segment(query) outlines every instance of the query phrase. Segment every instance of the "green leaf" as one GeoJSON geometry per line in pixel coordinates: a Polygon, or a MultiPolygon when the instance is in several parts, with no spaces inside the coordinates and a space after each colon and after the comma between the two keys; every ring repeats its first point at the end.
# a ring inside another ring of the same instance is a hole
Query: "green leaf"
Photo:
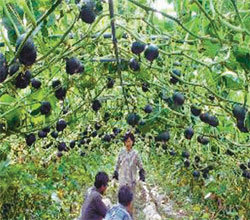
{"type": "Polygon", "coordinates": [[[44,24],[43,23],[41,30],[43,37],[48,37],[49,33],[48,32],[47,26],[44,24]]]}
{"type": "Polygon", "coordinates": [[[173,31],[174,29],[174,22],[170,20],[167,21],[163,23],[163,28],[161,29],[165,30],[165,29],[169,31],[173,31]]]}
{"type": "Polygon", "coordinates": [[[246,117],[245,120],[245,125],[249,132],[250,130],[250,112],[248,112],[246,117]]]}
{"type": "Polygon", "coordinates": [[[0,173],[9,166],[11,161],[9,160],[4,161],[0,162],[0,173]]]}
{"type": "Polygon", "coordinates": [[[34,92],[29,96],[29,100],[33,101],[32,100],[42,101],[46,95],[47,91],[46,89],[41,89],[39,90],[34,92]]]}
{"type": "Polygon", "coordinates": [[[236,89],[234,90],[242,89],[244,85],[243,82],[243,80],[237,76],[234,72],[226,72],[222,74],[222,78],[224,79],[226,87],[230,89],[236,89]]]}
{"type": "Polygon", "coordinates": [[[11,149],[9,143],[3,143],[0,147],[0,162],[2,160],[6,160],[7,158],[7,156],[11,149]]]}
{"type": "Polygon", "coordinates": [[[16,109],[12,111],[5,115],[6,121],[7,119],[8,127],[12,129],[17,127],[20,126],[20,114],[21,116],[20,111],[21,113],[20,109],[16,109]]]}
{"type": "Polygon", "coordinates": [[[250,70],[250,52],[249,48],[240,47],[236,47],[233,49],[233,53],[236,59],[236,61],[240,63],[241,65],[250,70]]]}
{"type": "Polygon", "coordinates": [[[186,25],[187,28],[190,29],[191,32],[198,33],[200,31],[200,27],[201,23],[200,24],[200,19],[199,17],[195,17],[191,19],[186,25]]]}
{"type": "Polygon", "coordinates": [[[52,111],[54,111],[58,102],[58,100],[54,95],[50,95],[47,100],[50,102],[52,109],[52,111]]]}
{"type": "Polygon", "coordinates": [[[221,47],[219,44],[212,43],[211,41],[205,41],[204,43],[204,47],[206,51],[205,50],[204,54],[212,58],[214,58],[216,56],[219,51],[221,47]]]}
{"type": "Polygon", "coordinates": [[[7,31],[8,35],[8,39],[9,39],[12,45],[15,45],[16,39],[17,41],[17,36],[15,31],[16,30],[12,29],[7,31]]]}
{"type": "Polygon", "coordinates": [[[227,188],[227,187],[226,183],[222,183],[219,187],[218,191],[216,191],[220,194],[222,194],[226,192],[227,188]]]}
{"type": "MultiPolygon", "coordinates": [[[[20,125],[20,123],[21,109],[19,108],[15,109],[15,107],[11,105],[1,105],[1,106],[0,110],[4,112],[9,112],[3,116],[7,120],[8,128],[14,128],[20,125]]],[[[2,96],[1,95],[0,102],[7,103],[12,103],[16,101],[17,100],[13,97],[7,94],[6,94],[2,96]]]]}
{"type": "Polygon", "coordinates": [[[192,4],[190,8],[190,11],[198,13],[199,12],[199,8],[196,4],[192,4]]]}
{"type": "Polygon", "coordinates": [[[25,0],[20,0],[20,2],[19,0],[20,4],[22,7],[25,13],[35,28],[36,24],[36,20],[35,17],[28,6],[25,0]]]}
{"type": "Polygon", "coordinates": [[[49,18],[47,22],[47,27],[53,26],[55,24],[56,18],[54,14],[51,14],[49,17],[49,18]]]}
{"type": "MultiPolygon", "coordinates": [[[[13,15],[13,13],[6,12],[7,8],[6,10],[4,10],[2,18],[2,22],[6,30],[7,30],[8,36],[9,39],[12,44],[15,44],[17,37],[16,31],[17,28],[20,33],[24,32],[23,31],[23,28],[21,23],[19,21],[16,15],[13,15]],[[16,26],[16,29],[15,28],[16,26]]],[[[23,11],[18,6],[12,5],[12,10],[21,18],[19,19],[23,19],[23,11]]]]}
{"type": "Polygon", "coordinates": [[[38,115],[38,117],[31,117],[31,122],[33,126],[39,125],[43,124],[45,120],[45,116],[43,115],[38,115]]]}
{"type": "Polygon", "coordinates": [[[0,102],[11,103],[16,101],[17,100],[13,97],[7,94],[4,94],[4,95],[0,97],[0,102]]]}
{"type": "Polygon", "coordinates": [[[29,113],[33,116],[35,116],[39,114],[40,112],[40,104],[36,104],[31,108],[33,109],[31,113],[29,113]]]}
{"type": "Polygon", "coordinates": [[[245,21],[243,22],[246,28],[246,29],[250,30],[250,16],[245,16],[247,17],[243,20],[245,21]]]}

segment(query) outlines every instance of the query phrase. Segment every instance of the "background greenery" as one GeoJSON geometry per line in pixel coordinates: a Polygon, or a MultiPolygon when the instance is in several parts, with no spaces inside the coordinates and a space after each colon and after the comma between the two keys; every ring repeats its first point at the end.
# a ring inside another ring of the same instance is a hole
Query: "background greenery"
{"type": "MultiPolygon", "coordinates": [[[[82,200],[82,192],[93,182],[93,178],[98,170],[103,169],[112,174],[116,156],[122,146],[121,137],[129,128],[136,132],[137,148],[142,154],[149,183],[158,185],[182,206],[191,211],[190,218],[207,219],[250,219],[250,206],[249,179],[243,177],[239,165],[244,163],[249,171],[249,157],[250,137],[249,132],[239,132],[232,110],[236,103],[243,104],[249,111],[250,57],[250,3],[245,0],[240,1],[230,0],[188,0],[164,1],[175,6],[170,16],[168,9],[154,8],[157,4],[153,1],[139,0],[114,0],[116,36],[118,43],[118,55],[121,62],[117,65],[110,29],[109,3],[95,0],[95,12],[97,16],[94,23],[90,25],[79,19],[80,4],[72,0],[64,1],[30,0],[24,1],[0,0],[1,27],[0,50],[6,57],[8,66],[17,58],[15,47],[18,36],[24,33],[32,35],[38,54],[35,64],[30,67],[21,66],[19,71],[30,69],[33,77],[40,80],[42,84],[40,90],[29,86],[25,89],[18,89],[12,84],[18,72],[0,84],[0,215],[2,219],[71,219],[78,216],[82,200]],[[128,66],[129,60],[134,57],[138,59],[131,51],[131,45],[135,40],[148,44],[155,44],[159,48],[160,56],[151,63],[146,60],[143,53],[140,57],[140,71],[134,72],[128,66]],[[38,139],[31,147],[27,146],[25,140],[26,135],[37,132],[49,125],[51,133],[60,117],[67,121],[67,127],[55,140],[50,134],[44,139],[38,139]],[[220,123],[215,129],[191,114],[190,107],[194,104],[218,118],[220,123]],[[65,68],[66,58],[76,57],[84,64],[85,70],[82,74],[67,75],[65,68]],[[59,79],[67,91],[66,98],[62,101],[56,98],[51,84],[54,79],[59,79]],[[58,156],[57,143],[64,141],[68,145],[73,140],[77,141],[75,148],[63,153],[62,157],[58,156]],[[127,115],[132,112],[137,113],[143,122],[132,128],[126,121],[127,115]],[[185,95],[185,104],[180,107],[174,105],[171,98],[176,90],[185,95]],[[200,171],[210,165],[214,167],[207,178],[194,178],[192,173],[195,169],[200,171]],[[51,114],[46,116],[39,113],[42,101],[50,101],[52,108],[51,114]],[[156,142],[155,137],[167,129],[170,133],[170,140],[166,143],[156,142]],[[184,129],[193,126],[195,134],[191,141],[184,138],[184,129]],[[103,140],[104,135],[113,133],[114,126],[122,130],[121,134],[113,135],[110,143],[103,140]],[[177,84],[169,83],[174,69],[180,70],[181,75],[177,84]],[[189,151],[191,165],[188,169],[184,167],[183,151],[189,151]],[[101,100],[102,107],[98,112],[92,111],[92,101],[96,99],[101,100]],[[209,145],[203,145],[197,142],[198,135],[204,135],[210,139],[209,145]],[[109,90],[106,85],[108,77],[115,79],[115,86],[109,90]],[[151,104],[153,112],[147,115],[143,110],[145,104],[151,104]],[[102,125],[95,138],[93,133],[97,122],[102,125]],[[143,92],[141,87],[146,81],[149,85],[149,92],[143,92]],[[194,162],[195,155],[202,159],[199,164],[194,162]],[[173,149],[177,155],[172,156],[173,149]]],[[[245,127],[250,131],[250,113],[247,112],[244,123],[245,127]]]]}

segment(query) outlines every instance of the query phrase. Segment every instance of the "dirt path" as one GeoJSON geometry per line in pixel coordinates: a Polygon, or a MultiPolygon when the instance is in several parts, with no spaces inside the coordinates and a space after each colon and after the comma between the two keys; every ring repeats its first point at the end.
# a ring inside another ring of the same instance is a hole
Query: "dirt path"
{"type": "MultiPolygon", "coordinates": [[[[187,215],[185,211],[181,209],[177,210],[176,205],[173,200],[169,199],[167,195],[161,194],[159,193],[160,191],[157,186],[152,187],[144,183],[140,182],[136,189],[136,194],[134,202],[134,220],[155,220],[178,219],[186,219],[187,215]]],[[[106,196],[112,204],[117,203],[117,197],[116,193],[118,189],[118,185],[116,181],[112,181],[109,188],[106,196]]]]}

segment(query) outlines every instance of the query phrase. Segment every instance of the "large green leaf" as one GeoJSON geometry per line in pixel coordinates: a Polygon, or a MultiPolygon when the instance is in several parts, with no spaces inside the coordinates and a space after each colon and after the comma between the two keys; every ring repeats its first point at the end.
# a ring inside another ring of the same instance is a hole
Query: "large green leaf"
{"type": "Polygon", "coordinates": [[[237,62],[239,62],[243,67],[248,69],[249,71],[250,69],[250,52],[249,48],[247,48],[235,47],[233,51],[234,55],[236,58],[237,62]]]}
{"type": "Polygon", "coordinates": [[[244,86],[243,80],[237,76],[237,74],[233,72],[225,72],[222,74],[222,78],[224,79],[225,84],[227,88],[232,89],[238,90],[243,88],[244,86]]]}
{"type": "Polygon", "coordinates": [[[10,103],[9,104],[16,101],[16,99],[8,94],[5,94],[0,97],[0,102],[6,103],[10,103]]]}
{"type": "Polygon", "coordinates": [[[16,100],[15,98],[7,94],[4,94],[4,95],[0,97],[0,102],[6,103],[4,105],[0,105],[0,112],[4,113],[4,118],[6,119],[8,126],[8,128],[14,128],[20,125],[21,109],[22,108],[16,108],[16,107],[11,105],[12,102],[13,104],[16,100]]]}
{"type": "Polygon", "coordinates": [[[206,51],[205,50],[204,54],[212,58],[214,58],[217,54],[219,51],[221,47],[221,46],[222,45],[213,43],[210,41],[204,41],[204,47],[206,51]]]}

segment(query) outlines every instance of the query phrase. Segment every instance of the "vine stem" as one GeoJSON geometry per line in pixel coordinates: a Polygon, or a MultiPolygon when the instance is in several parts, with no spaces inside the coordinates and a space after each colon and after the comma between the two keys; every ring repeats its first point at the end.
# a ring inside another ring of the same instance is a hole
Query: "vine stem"
{"type": "MultiPolygon", "coordinates": [[[[194,37],[199,39],[202,40],[210,40],[210,41],[218,43],[219,41],[219,39],[210,37],[200,36],[199,36],[195,34],[182,24],[180,20],[168,14],[163,12],[150,7],[144,5],[134,0],[127,0],[130,2],[136,5],[144,10],[148,12],[150,11],[158,13],[167,18],[174,21],[176,23],[184,30],[194,37]]],[[[230,43],[230,42],[224,39],[222,39],[223,42],[230,43]]]]}
{"type": "Polygon", "coordinates": [[[212,12],[212,19],[214,19],[215,15],[215,10],[213,4],[213,0],[209,0],[211,12],[212,12]]]}
{"type": "Polygon", "coordinates": [[[76,22],[78,19],[78,17],[76,17],[73,22],[71,26],[69,28],[64,34],[58,43],[56,43],[56,45],[49,50],[45,55],[37,59],[37,62],[44,59],[45,58],[53,52],[64,40],[70,32],[74,26],[76,22]]]}
{"type": "MultiPolygon", "coordinates": [[[[47,66],[40,68],[35,70],[34,72],[36,72],[35,76],[39,75],[39,74],[47,69],[50,65],[59,61],[63,58],[67,57],[68,55],[73,53],[82,48],[87,44],[85,43],[86,44],[81,44],[81,45],[71,50],[70,51],[70,47],[69,47],[64,50],[62,50],[60,54],[56,57],[55,57],[51,60],[49,62],[47,65],[47,66]]],[[[86,38],[90,36],[90,32],[86,34],[81,38],[81,41],[86,38]]],[[[109,26],[106,27],[100,32],[103,33],[107,30],[109,26]]],[[[94,40],[96,41],[100,38],[99,37],[94,40]]]]}
{"type": "MultiPolygon", "coordinates": [[[[164,54],[165,55],[169,56],[174,55],[179,55],[184,56],[189,59],[198,63],[206,67],[211,71],[211,67],[203,62],[192,57],[187,54],[186,54],[181,51],[174,52],[170,53],[168,53],[163,50],[159,49],[159,52],[164,54]]],[[[121,27],[123,29],[136,39],[138,41],[142,43],[146,44],[146,42],[142,40],[142,38],[138,36],[127,28],[122,25],[118,24],[117,26],[121,27]]]]}
{"type": "Polygon", "coordinates": [[[33,13],[32,13],[25,0],[21,0],[20,3],[20,4],[22,7],[27,16],[30,20],[33,26],[35,27],[37,26],[35,17],[33,13]]]}
{"type": "MultiPolygon", "coordinates": [[[[235,101],[228,99],[225,98],[221,96],[214,91],[210,88],[207,86],[203,84],[200,84],[195,82],[191,82],[187,81],[176,75],[174,76],[181,82],[187,85],[194,86],[194,87],[198,87],[202,88],[206,90],[210,93],[214,95],[218,100],[234,104],[236,103],[235,101]]],[[[150,64],[142,63],[146,66],[159,71],[162,72],[166,72],[166,69],[164,68],[154,66],[148,65],[150,64]]],[[[201,61],[196,60],[192,58],[193,61],[195,61],[201,64],[203,64],[199,62],[201,61]]],[[[177,53],[171,55],[181,55],[181,53],[180,53],[177,52],[177,53]]],[[[183,55],[189,58],[191,58],[186,54],[183,53],[183,55]]],[[[212,67],[205,65],[209,70],[211,70],[210,68],[212,67]]],[[[164,82],[161,82],[162,81],[158,79],[158,81],[162,83],[164,84],[164,82]]],[[[126,51],[126,55],[130,55],[127,53],[126,51]]],[[[152,84],[152,82],[149,83],[152,84]]],[[[248,107],[247,104],[246,106],[248,107]]],[[[163,86],[162,88],[164,88],[163,86]]]]}
{"type": "Polygon", "coordinates": [[[109,0],[109,6],[110,18],[112,34],[112,39],[114,47],[115,54],[117,65],[117,70],[119,75],[121,87],[122,87],[123,97],[124,95],[125,102],[128,108],[128,113],[129,111],[129,107],[128,102],[125,91],[123,83],[123,81],[121,69],[119,55],[118,47],[117,42],[116,33],[114,17],[114,7],[113,0],[109,0]]]}
{"type": "Polygon", "coordinates": [[[22,42],[18,48],[17,53],[16,51],[15,57],[11,60],[10,64],[13,64],[15,60],[16,60],[20,53],[24,45],[28,39],[35,30],[37,26],[49,16],[57,7],[62,1],[63,0],[57,0],[45,14],[37,21],[36,26],[33,26],[33,27],[25,36],[22,42]]]}
{"type": "Polygon", "coordinates": [[[20,33],[17,27],[10,14],[7,7],[5,0],[3,2],[3,7],[5,12],[7,16],[14,28],[17,36],[20,36],[20,33]]]}
{"type": "MultiPolygon", "coordinates": [[[[187,81],[176,75],[174,76],[181,82],[187,85],[190,85],[196,87],[200,87],[207,90],[209,92],[215,96],[218,100],[230,103],[236,103],[236,102],[225,98],[221,96],[215,92],[210,88],[207,86],[203,84],[200,84],[195,82],[191,82],[187,81]]],[[[156,66],[152,67],[152,68],[162,72],[166,71],[166,69],[158,67],[154,67],[156,66]]]]}
{"type": "Polygon", "coordinates": [[[13,52],[12,48],[8,40],[5,35],[4,30],[3,32],[3,27],[0,27],[0,32],[4,41],[4,42],[7,46],[10,51],[13,52]]]}
{"type": "Polygon", "coordinates": [[[244,24],[239,13],[239,11],[235,0],[231,0],[231,1],[236,12],[236,14],[243,28],[244,28],[244,24]]]}
{"type": "Polygon", "coordinates": [[[208,20],[209,20],[212,25],[215,32],[217,36],[217,37],[221,43],[221,39],[217,31],[217,29],[216,25],[214,21],[202,6],[198,0],[193,0],[193,1],[199,8],[204,14],[208,20]]]}

